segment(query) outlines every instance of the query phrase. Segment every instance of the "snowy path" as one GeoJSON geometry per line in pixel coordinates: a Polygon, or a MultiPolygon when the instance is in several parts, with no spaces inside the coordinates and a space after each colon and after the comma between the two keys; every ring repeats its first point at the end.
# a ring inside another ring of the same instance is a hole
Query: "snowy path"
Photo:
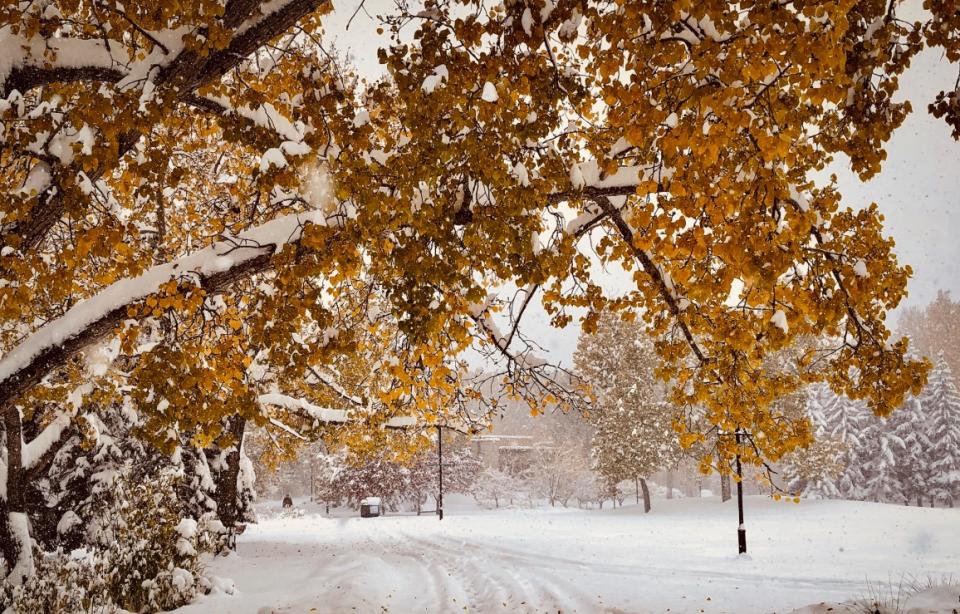
{"type": "Polygon", "coordinates": [[[250,527],[239,543],[238,555],[213,561],[211,572],[235,580],[239,595],[211,595],[178,613],[357,612],[782,612],[824,600],[840,601],[869,594],[869,583],[898,583],[905,574],[914,577],[960,575],[960,510],[929,509],[837,501],[805,501],[800,505],[776,503],[760,497],[748,499],[748,536],[752,557],[746,560],[735,557],[735,507],[712,499],[655,501],[654,513],[645,516],[632,507],[603,511],[551,510],[450,511],[442,523],[432,516],[390,516],[378,519],[328,518],[313,513],[301,518],[275,518],[250,527]]]}

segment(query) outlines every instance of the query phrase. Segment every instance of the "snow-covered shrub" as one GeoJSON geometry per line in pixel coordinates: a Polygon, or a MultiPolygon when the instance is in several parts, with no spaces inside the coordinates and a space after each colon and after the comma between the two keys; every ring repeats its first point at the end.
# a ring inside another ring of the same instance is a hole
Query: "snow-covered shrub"
{"type": "Polygon", "coordinates": [[[118,484],[119,502],[114,519],[114,541],[105,552],[111,567],[108,589],[116,604],[127,610],[138,612],[174,609],[189,602],[207,587],[201,576],[200,552],[206,547],[212,547],[212,543],[195,520],[181,515],[175,489],[177,478],[169,473],[161,473],[151,479],[136,484],[124,479],[118,484]]]}
{"type": "Polygon", "coordinates": [[[109,591],[108,565],[102,555],[84,550],[77,550],[71,553],[59,551],[52,553],[37,553],[35,559],[35,573],[24,584],[15,587],[4,583],[0,585],[0,606],[4,614],[38,613],[53,614],[106,614],[116,612],[117,608],[111,601],[109,591]]]}
{"type": "Polygon", "coordinates": [[[488,508],[498,508],[502,505],[507,505],[510,500],[515,497],[519,487],[517,480],[510,475],[493,468],[488,468],[481,473],[473,490],[474,499],[480,504],[488,508]]]}
{"type": "Polygon", "coordinates": [[[218,522],[206,515],[200,523],[183,513],[183,503],[177,496],[177,486],[183,478],[170,471],[163,471],[138,480],[125,473],[113,481],[111,504],[99,514],[99,543],[67,553],[61,550],[46,554],[39,549],[35,556],[35,574],[21,586],[0,585],[0,598],[4,614],[37,613],[63,614],[82,613],[100,614],[122,610],[133,612],[154,612],[176,608],[193,600],[195,596],[210,589],[210,583],[202,574],[200,554],[218,549],[221,537],[217,529],[218,522]]]}

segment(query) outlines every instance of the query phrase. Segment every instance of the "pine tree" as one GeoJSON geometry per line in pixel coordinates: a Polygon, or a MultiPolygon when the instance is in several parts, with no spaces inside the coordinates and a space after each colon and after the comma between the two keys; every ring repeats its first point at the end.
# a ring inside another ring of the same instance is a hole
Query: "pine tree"
{"type": "Polygon", "coordinates": [[[786,458],[785,471],[788,479],[787,490],[794,493],[801,493],[808,497],[821,498],[840,498],[838,480],[845,467],[843,460],[847,450],[843,443],[829,435],[829,425],[826,408],[835,406],[838,397],[824,384],[816,384],[805,389],[804,409],[813,429],[815,441],[807,447],[796,450],[786,458]]]}
{"type": "Polygon", "coordinates": [[[886,502],[903,501],[904,491],[898,472],[898,463],[907,454],[904,442],[895,434],[888,421],[882,420],[874,423],[863,434],[858,447],[860,460],[866,458],[861,468],[865,478],[861,492],[864,498],[871,499],[878,502],[886,502]]]}
{"type": "Polygon", "coordinates": [[[895,469],[905,503],[916,501],[918,506],[922,506],[922,499],[929,493],[929,458],[931,445],[928,436],[926,423],[927,415],[918,397],[910,396],[902,407],[894,412],[888,421],[888,425],[894,437],[903,442],[903,450],[897,461],[895,469]]]}
{"type": "Polygon", "coordinates": [[[945,501],[952,507],[960,496],[960,397],[955,380],[942,352],[938,356],[927,386],[921,395],[920,400],[924,412],[928,417],[928,437],[930,444],[929,466],[930,474],[930,496],[937,500],[945,501]]]}
{"type": "Polygon", "coordinates": [[[864,452],[864,433],[871,416],[864,403],[835,395],[824,409],[826,424],[825,434],[845,447],[845,451],[843,459],[844,469],[837,482],[837,490],[842,498],[857,499],[865,497],[866,477],[863,472],[864,452]]]}

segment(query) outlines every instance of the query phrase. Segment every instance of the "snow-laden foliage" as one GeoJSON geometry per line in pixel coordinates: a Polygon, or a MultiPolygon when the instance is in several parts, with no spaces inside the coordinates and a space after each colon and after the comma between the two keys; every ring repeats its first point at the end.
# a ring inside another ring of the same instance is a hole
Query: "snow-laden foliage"
{"type": "Polygon", "coordinates": [[[135,478],[128,472],[113,480],[108,493],[100,493],[109,500],[99,509],[99,515],[88,531],[96,531],[98,539],[89,541],[83,548],[59,548],[51,552],[38,551],[35,555],[35,573],[22,584],[16,586],[6,583],[0,585],[0,598],[14,612],[42,612],[52,614],[88,613],[97,614],[116,611],[153,612],[172,609],[189,602],[197,595],[209,591],[210,583],[203,575],[200,554],[216,549],[220,537],[207,515],[200,523],[183,515],[181,502],[175,490],[183,478],[168,470],[135,478]]]}
{"type": "MultiPolygon", "coordinates": [[[[842,152],[864,179],[880,171],[885,144],[911,107],[897,95],[900,74],[924,46],[958,59],[957,15],[950,2],[932,2],[922,22],[896,18],[899,4],[860,0],[832,4],[699,2],[612,2],[589,0],[430,2],[426,11],[401,2],[383,20],[396,43],[378,52],[388,78],[367,83],[323,47],[322,22],[330,0],[143,1],[10,0],[0,7],[0,396],[5,438],[0,543],[11,582],[31,576],[34,518],[47,512],[34,493],[59,445],[104,405],[129,402],[144,422],[136,434],[157,453],[173,455],[191,445],[207,457],[218,514],[229,529],[242,517],[242,489],[251,487],[242,440],[248,420],[283,440],[312,438],[328,416],[350,413],[355,441],[381,448],[380,427],[401,415],[431,423],[441,414],[479,404],[485,414],[496,409],[463,358],[472,349],[499,360],[494,376],[533,409],[583,407],[560,368],[540,358],[518,323],[532,297],[541,298],[554,326],[570,324],[578,308],[588,330],[604,308],[642,314],[655,336],[676,406],[698,412],[716,429],[748,425],[752,444],[735,451],[749,463],[778,458],[799,441],[773,414],[775,401],[813,379],[829,381],[883,416],[922,385],[926,365],[906,358],[906,343],[891,338],[884,316],[902,300],[910,270],[899,263],[877,207],[846,209],[834,180],[809,179],[842,152]],[[818,350],[819,368],[797,358],[793,370],[766,371],[763,360],[803,335],[824,333],[837,343],[818,350]],[[615,266],[632,273],[631,287],[616,297],[604,291],[605,271],[615,266]],[[513,300],[497,296],[504,287],[524,288],[513,300]]],[[[701,463],[723,465],[731,459],[731,446],[705,446],[701,463]]],[[[955,97],[944,92],[931,111],[956,125],[955,97]]],[[[197,456],[193,466],[203,483],[204,462],[197,456]]],[[[75,525],[65,509],[55,524],[75,525]]]]}
{"type": "Polygon", "coordinates": [[[944,355],[940,354],[930,378],[930,382],[921,395],[919,400],[928,416],[927,429],[927,439],[930,443],[928,461],[930,497],[947,501],[953,504],[960,502],[960,396],[955,377],[947,363],[944,355]]]}
{"type": "Polygon", "coordinates": [[[816,497],[862,499],[886,502],[954,505],[960,497],[960,395],[948,364],[942,352],[938,357],[928,383],[919,395],[908,397],[904,405],[886,419],[873,418],[861,404],[834,394],[824,387],[814,386],[807,393],[807,410],[811,421],[816,427],[816,441],[812,446],[789,456],[786,463],[789,490],[816,497]]]}
{"type": "MultiPolygon", "coordinates": [[[[679,413],[666,401],[665,386],[657,377],[658,357],[654,349],[654,344],[641,321],[625,321],[615,314],[604,312],[600,318],[595,332],[580,337],[574,358],[578,374],[584,379],[595,399],[589,410],[589,420],[595,429],[591,443],[591,455],[595,469],[611,488],[623,480],[645,480],[658,471],[671,468],[679,461],[682,455],[673,423],[679,413]]],[[[645,484],[645,499],[648,510],[650,503],[645,484]]]]}

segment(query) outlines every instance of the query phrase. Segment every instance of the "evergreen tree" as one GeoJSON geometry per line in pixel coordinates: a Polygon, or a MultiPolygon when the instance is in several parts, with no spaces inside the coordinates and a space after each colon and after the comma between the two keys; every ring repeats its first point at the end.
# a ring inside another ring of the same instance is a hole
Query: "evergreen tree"
{"type": "Polygon", "coordinates": [[[839,478],[845,468],[844,461],[847,449],[843,442],[833,438],[829,433],[830,427],[827,415],[827,408],[832,408],[838,402],[838,398],[826,384],[816,384],[806,389],[805,400],[805,411],[814,431],[815,441],[809,447],[800,449],[790,454],[786,461],[786,473],[788,477],[787,490],[816,498],[837,498],[841,496],[838,485],[839,478]]]}
{"type": "Polygon", "coordinates": [[[928,416],[928,435],[930,446],[929,464],[930,474],[930,495],[936,500],[942,500],[952,506],[960,494],[960,393],[944,355],[940,352],[926,388],[921,395],[920,400],[923,410],[928,416]]]}
{"type": "Polygon", "coordinates": [[[925,423],[926,415],[918,398],[910,396],[902,408],[895,411],[888,420],[888,425],[894,436],[903,442],[903,450],[897,461],[895,470],[903,495],[905,504],[915,500],[918,506],[922,506],[922,499],[928,493],[930,444],[925,423]]]}
{"type": "Polygon", "coordinates": [[[837,491],[842,498],[856,499],[865,497],[864,488],[866,478],[863,472],[864,454],[868,456],[870,448],[864,446],[864,432],[870,419],[870,413],[862,402],[855,401],[842,396],[834,396],[832,400],[824,409],[826,420],[826,436],[842,444],[846,450],[843,459],[844,469],[838,480],[837,491]]]}
{"type": "Polygon", "coordinates": [[[864,433],[859,447],[860,459],[866,459],[861,468],[865,478],[861,492],[863,497],[879,502],[902,501],[904,496],[904,490],[898,474],[898,464],[906,455],[906,447],[902,439],[898,437],[887,420],[873,423],[864,433]]]}

